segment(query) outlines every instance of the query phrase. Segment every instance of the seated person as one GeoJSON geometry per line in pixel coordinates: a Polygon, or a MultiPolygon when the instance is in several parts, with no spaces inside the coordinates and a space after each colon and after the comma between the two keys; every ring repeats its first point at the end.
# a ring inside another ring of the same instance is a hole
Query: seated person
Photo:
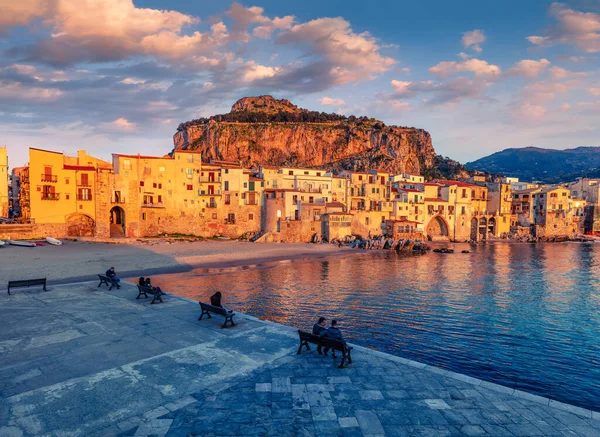
{"type": "Polygon", "coordinates": [[[220,291],[218,291],[210,297],[211,306],[222,307],[221,301],[222,295],[220,291]]]}
{"type": "MultiPolygon", "coordinates": [[[[320,336],[326,338],[344,343],[346,342],[344,340],[340,330],[337,327],[338,323],[335,319],[331,321],[331,326],[325,330],[320,333],[320,336]]],[[[325,348],[323,352],[326,356],[328,354],[329,348],[325,348]]],[[[332,351],[332,357],[336,358],[335,351],[332,351]]]]}
{"type": "Polygon", "coordinates": [[[106,271],[105,276],[106,276],[112,280],[113,282],[117,283],[117,288],[121,288],[119,284],[120,280],[116,275],[115,268],[113,267],[111,267],[106,271]]]}
{"type": "MultiPolygon", "coordinates": [[[[321,332],[326,331],[325,324],[326,319],[324,317],[320,317],[317,323],[314,324],[312,330],[312,334],[317,336],[321,334],[321,332]]],[[[318,344],[317,352],[322,355],[322,346],[318,344]]]]}
{"type": "Polygon", "coordinates": [[[159,288],[161,287],[154,287],[151,282],[151,278],[149,277],[147,277],[145,283],[145,287],[150,288],[156,292],[160,293],[159,294],[159,295],[166,294],[159,288]]]}
{"type": "Polygon", "coordinates": [[[146,283],[146,282],[144,277],[140,277],[138,283],[139,286],[145,287],[146,283]]]}

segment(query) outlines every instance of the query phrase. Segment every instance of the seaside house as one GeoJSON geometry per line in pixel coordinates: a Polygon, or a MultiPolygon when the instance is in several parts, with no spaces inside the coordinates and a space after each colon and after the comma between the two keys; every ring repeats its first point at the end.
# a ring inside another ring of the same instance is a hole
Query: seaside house
{"type": "Polygon", "coordinates": [[[8,183],[9,179],[8,164],[8,158],[7,151],[5,147],[0,147],[0,217],[9,217],[9,196],[8,183]]]}
{"type": "Polygon", "coordinates": [[[569,189],[562,187],[545,187],[533,195],[534,233],[536,237],[563,236],[572,234],[577,232],[577,227],[573,225],[572,218],[573,214],[571,194],[569,189]]]}

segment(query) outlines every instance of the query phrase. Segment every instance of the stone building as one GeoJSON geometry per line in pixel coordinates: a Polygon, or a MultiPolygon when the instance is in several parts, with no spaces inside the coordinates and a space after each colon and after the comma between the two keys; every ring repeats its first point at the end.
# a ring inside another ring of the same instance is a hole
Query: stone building
{"type": "Polygon", "coordinates": [[[600,179],[580,178],[578,181],[567,184],[566,187],[571,191],[573,199],[580,199],[586,202],[584,217],[584,232],[600,234],[600,179]]]}
{"type": "Polygon", "coordinates": [[[9,206],[10,202],[8,186],[9,186],[8,158],[7,151],[5,147],[0,147],[0,217],[9,217],[9,206]]]}
{"type": "Polygon", "coordinates": [[[577,225],[573,225],[573,214],[571,194],[569,189],[562,187],[545,187],[533,195],[534,233],[536,237],[540,237],[561,236],[570,235],[577,232],[577,225]]]}

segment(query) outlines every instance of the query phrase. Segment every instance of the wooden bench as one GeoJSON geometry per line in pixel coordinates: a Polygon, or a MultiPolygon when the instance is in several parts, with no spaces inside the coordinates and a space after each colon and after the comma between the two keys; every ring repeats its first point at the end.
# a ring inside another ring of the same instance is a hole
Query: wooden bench
{"type": "Polygon", "coordinates": [[[223,308],[200,302],[199,303],[202,310],[202,313],[198,320],[202,320],[203,316],[206,315],[210,318],[212,318],[211,313],[224,316],[225,317],[225,321],[221,328],[226,327],[229,322],[232,326],[236,324],[233,321],[233,316],[236,314],[223,308]]]}
{"type": "Polygon", "coordinates": [[[117,289],[121,289],[120,288],[119,282],[115,280],[112,278],[110,278],[105,275],[98,274],[98,276],[100,280],[100,282],[98,286],[99,287],[104,284],[108,286],[110,291],[115,285],[117,289]]]}
{"type": "Polygon", "coordinates": [[[155,304],[158,301],[162,303],[163,303],[162,297],[165,293],[156,289],[153,287],[140,286],[138,283],[137,287],[139,292],[137,297],[135,298],[138,299],[143,295],[144,298],[147,298],[149,294],[153,295],[153,300],[152,300],[151,304],[155,304]]]}
{"type": "Polygon", "coordinates": [[[46,286],[46,278],[41,278],[37,279],[21,280],[8,281],[8,294],[10,295],[11,288],[26,287],[38,285],[43,285],[43,291],[47,291],[46,286]]]}
{"type": "Polygon", "coordinates": [[[306,350],[310,350],[309,343],[312,343],[325,348],[331,349],[334,351],[338,351],[342,353],[342,359],[341,364],[337,367],[342,368],[344,367],[344,362],[347,360],[349,364],[352,364],[351,352],[352,348],[345,343],[340,341],[330,339],[316,335],[306,331],[298,330],[300,342],[300,345],[296,354],[300,354],[303,347],[306,347],[306,350]]]}

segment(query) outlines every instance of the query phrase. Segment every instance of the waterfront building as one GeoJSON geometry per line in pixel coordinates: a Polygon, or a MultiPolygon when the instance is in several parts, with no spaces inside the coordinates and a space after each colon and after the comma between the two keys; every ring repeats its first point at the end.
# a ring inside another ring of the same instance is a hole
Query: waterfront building
{"type": "Polygon", "coordinates": [[[512,193],[511,212],[517,219],[512,221],[516,226],[525,227],[530,227],[534,222],[534,211],[533,206],[534,194],[540,192],[541,188],[529,188],[531,189],[517,190],[513,190],[512,193]]]}
{"type": "Polygon", "coordinates": [[[571,193],[568,188],[560,187],[546,187],[533,194],[533,213],[534,221],[533,226],[535,237],[542,237],[570,235],[577,232],[579,220],[573,221],[573,213],[571,193]]]}
{"type": "Polygon", "coordinates": [[[9,217],[9,203],[10,205],[9,196],[9,191],[8,187],[9,185],[8,158],[7,151],[5,147],[0,147],[0,217],[9,217]]]}
{"type": "Polygon", "coordinates": [[[573,198],[577,198],[585,201],[586,203],[584,215],[584,232],[588,233],[592,232],[596,233],[600,233],[600,179],[580,178],[578,181],[567,184],[566,186],[571,192],[573,198]]]}

